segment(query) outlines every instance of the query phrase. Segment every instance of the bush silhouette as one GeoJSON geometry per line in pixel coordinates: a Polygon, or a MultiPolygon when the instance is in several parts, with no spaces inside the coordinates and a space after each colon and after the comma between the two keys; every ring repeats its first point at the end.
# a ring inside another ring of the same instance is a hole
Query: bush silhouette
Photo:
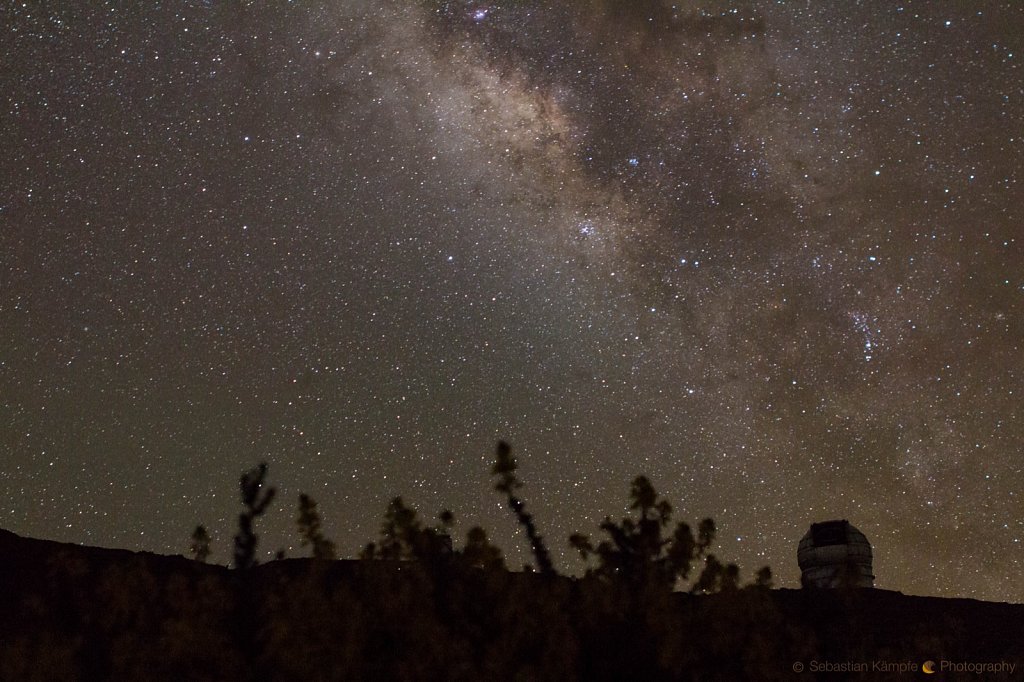
{"type": "Polygon", "coordinates": [[[211,553],[210,543],[211,539],[204,525],[197,525],[191,536],[189,549],[195,560],[201,563],[205,563],[211,553]]]}
{"type": "Polygon", "coordinates": [[[336,550],[333,542],[324,537],[321,527],[321,520],[317,508],[317,502],[304,493],[299,495],[299,511],[297,522],[302,545],[312,545],[313,558],[331,560],[336,559],[336,550]]]}
{"type": "Polygon", "coordinates": [[[471,528],[467,533],[465,545],[458,551],[452,547],[450,532],[455,520],[452,512],[445,510],[439,514],[440,525],[433,527],[424,526],[415,510],[405,504],[400,496],[389,502],[379,540],[365,546],[360,558],[406,561],[416,560],[433,567],[455,567],[490,570],[506,568],[501,550],[490,542],[484,529],[478,526],[471,528]]]}
{"type": "Polygon", "coordinates": [[[264,462],[241,476],[240,481],[241,498],[245,509],[239,516],[239,531],[235,537],[234,560],[235,567],[245,569],[256,565],[255,552],[258,539],[254,532],[254,523],[257,518],[263,515],[276,494],[276,490],[272,488],[263,489],[263,486],[267,471],[268,465],[264,462]]]}
{"type": "MultiPolygon", "coordinates": [[[[705,593],[736,590],[739,585],[739,568],[734,564],[724,565],[708,550],[714,540],[716,529],[713,519],[707,518],[699,523],[696,536],[686,522],[679,522],[669,537],[666,532],[671,522],[672,506],[666,499],[660,499],[649,479],[639,475],[630,486],[630,509],[637,512],[638,518],[624,518],[617,523],[607,516],[599,528],[609,537],[595,546],[587,536],[577,533],[569,537],[570,544],[587,562],[592,556],[597,558],[597,565],[588,569],[588,575],[638,586],[653,586],[670,590],[690,578],[695,563],[703,562],[703,568],[690,588],[690,592],[705,593]]],[[[765,568],[757,574],[762,582],[770,584],[770,570],[765,568]]]]}
{"type": "Polygon", "coordinates": [[[511,454],[511,447],[505,441],[500,441],[497,446],[495,463],[492,468],[492,475],[499,477],[499,481],[495,485],[495,490],[506,494],[508,506],[515,515],[518,521],[524,528],[530,543],[539,571],[544,574],[556,574],[549,553],[543,541],[536,528],[532,515],[525,511],[525,503],[515,494],[515,490],[523,486],[515,474],[517,467],[516,461],[511,454]]]}
{"type": "Polygon", "coordinates": [[[773,574],[769,566],[763,566],[755,574],[754,586],[760,588],[769,589],[773,587],[773,574]]]}
{"type": "Polygon", "coordinates": [[[451,543],[448,531],[454,520],[453,514],[445,509],[439,516],[442,525],[438,527],[424,527],[415,509],[408,507],[400,497],[396,497],[390,502],[386,511],[379,542],[366,545],[360,557],[366,559],[405,560],[417,559],[432,563],[451,554],[451,543]]]}
{"type": "Polygon", "coordinates": [[[461,551],[460,556],[464,564],[469,567],[488,570],[505,568],[503,554],[499,548],[489,542],[486,531],[477,525],[468,531],[465,545],[461,551]]]}

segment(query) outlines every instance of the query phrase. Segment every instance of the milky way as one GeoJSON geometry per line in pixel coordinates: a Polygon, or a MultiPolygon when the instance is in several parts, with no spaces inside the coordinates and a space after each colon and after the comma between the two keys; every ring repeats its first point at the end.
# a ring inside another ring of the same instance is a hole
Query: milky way
{"type": "Polygon", "coordinates": [[[0,10],[4,149],[0,195],[0,526],[31,536],[168,553],[183,552],[193,526],[204,522],[216,540],[214,560],[228,561],[240,472],[265,458],[280,498],[262,525],[262,550],[303,554],[293,528],[299,491],[318,500],[327,532],[350,557],[375,536],[388,499],[400,494],[428,516],[450,506],[461,531],[482,523],[516,566],[528,560],[524,541],[487,479],[494,443],[507,438],[520,460],[524,495],[564,572],[581,571],[564,538],[625,511],[629,479],[645,472],[687,521],[712,515],[721,529],[717,553],[751,571],[767,562],[783,586],[798,585],[795,545],[811,521],[847,517],[874,542],[877,585],[906,592],[1020,601],[1024,429],[1016,411],[1024,387],[1022,213],[1024,11],[1014,3],[590,0],[549,6],[530,0],[289,3],[195,2],[10,5],[0,10]]]}

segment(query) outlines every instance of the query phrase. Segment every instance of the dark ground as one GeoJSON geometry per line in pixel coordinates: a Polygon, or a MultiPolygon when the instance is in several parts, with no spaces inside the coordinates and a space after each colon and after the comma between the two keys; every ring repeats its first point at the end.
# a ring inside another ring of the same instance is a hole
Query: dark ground
{"type": "Polygon", "coordinates": [[[919,669],[924,661],[1016,664],[1013,672],[940,672],[931,679],[1024,679],[1024,605],[910,596],[882,590],[769,590],[749,588],[708,597],[632,590],[594,580],[394,562],[285,559],[242,572],[174,557],[79,546],[24,538],[0,530],[0,680],[361,680],[384,679],[431,680],[781,680],[910,679],[926,677],[919,669]],[[866,671],[821,671],[822,664],[851,668],[866,665],[866,671]],[[889,668],[902,663],[918,671],[889,668]]]}

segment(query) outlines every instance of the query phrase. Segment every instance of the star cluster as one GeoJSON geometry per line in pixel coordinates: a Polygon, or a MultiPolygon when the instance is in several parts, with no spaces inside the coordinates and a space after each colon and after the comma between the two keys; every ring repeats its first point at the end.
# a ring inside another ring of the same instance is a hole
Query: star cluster
{"type": "Polygon", "coordinates": [[[1024,11],[1014,3],[601,0],[545,4],[535,0],[258,3],[184,0],[160,3],[11,3],[0,9],[4,152],[0,165],[0,525],[16,532],[66,541],[179,553],[196,523],[205,523],[216,539],[214,558],[225,562],[237,511],[237,475],[265,458],[280,496],[261,526],[262,549],[296,552],[295,499],[303,491],[318,500],[327,533],[350,556],[375,536],[387,500],[401,494],[428,516],[450,506],[461,530],[482,523],[517,566],[529,557],[488,476],[494,443],[506,438],[520,459],[525,498],[563,571],[581,570],[564,539],[625,511],[629,480],[644,472],[688,521],[711,515],[721,529],[717,553],[750,571],[768,562],[784,587],[797,585],[796,544],[810,522],[847,517],[873,541],[878,586],[914,593],[1019,601],[1024,539],[1024,428],[1016,412],[1024,387],[1022,222],[1024,155],[1024,11]]]}

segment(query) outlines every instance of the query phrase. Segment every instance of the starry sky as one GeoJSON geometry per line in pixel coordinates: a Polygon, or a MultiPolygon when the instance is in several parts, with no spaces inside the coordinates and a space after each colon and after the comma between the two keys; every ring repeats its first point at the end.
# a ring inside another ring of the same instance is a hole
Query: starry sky
{"type": "Polygon", "coordinates": [[[0,10],[0,140],[0,526],[27,536],[164,553],[184,553],[194,525],[204,522],[214,538],[214,561],[229,562],[241,472],[266,459],[279,499],[259,525],[262,551],[305,555],[294,530],[298,493],[317,499],[327,533],[347,557],[376,536],[387,501],[399,494],[429,517],[451,507],[459,535],[481,523],[517,567],[530,555],[488,475],[495,442],[508,439],[519,459],[524,497],[563,572],[582,570],[565,538],[626,511],[629,480],[644,472],[687,521],[716,518],[719,557],[739,562],[746,578],[767,562],[781,586],[797,587],[796,544],[811,522],[846,517],[873,541],[877,586],[911,593],[1024,602],[1024,425],[1017,411],[1024,389],[1024,252],[1024,10],[1017,1],[617,0],[413,0],[96,2],[6,2],[0,10]]]}

